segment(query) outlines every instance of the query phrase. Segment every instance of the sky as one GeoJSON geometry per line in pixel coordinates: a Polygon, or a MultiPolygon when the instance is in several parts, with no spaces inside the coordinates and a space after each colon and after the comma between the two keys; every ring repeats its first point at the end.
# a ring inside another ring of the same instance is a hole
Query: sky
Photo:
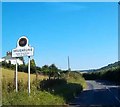
{"type": "Polygon", "coordinates": [[[119,2],[119,0],[2,0],[2,2],[119,2]]]}
{"type": "Polygon", "coordinates": [[[7,51],[10,51],[16,47],[17,40],[24,35],[29,38],[29,44],[34,47],[35,50],[33,58],[35,59],[36,65],[41,67],[46,64],[49,65],[53,63],[60,69],[67,69],[67,58],[69,55],[70,61],[70,65],[72,70],[94,69],[116,62],[118,59],[118,2],[10,2],[3,2],[2,5],[2,56],[5,56],[7,51]]]}

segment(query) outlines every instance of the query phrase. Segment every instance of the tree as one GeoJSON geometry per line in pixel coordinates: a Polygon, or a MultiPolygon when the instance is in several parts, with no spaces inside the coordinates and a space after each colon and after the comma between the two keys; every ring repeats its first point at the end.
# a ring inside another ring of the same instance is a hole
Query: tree
{"type": "Polygon", "coordinates": [[[42,71],[45,75],[48,74],[49,70],[49,66],[48,65],[44,65],[44,67],[43,65],[41,69],[42,71]]]}
{"type": "Polygon", "coordinates": [[[30,61],[30,65],[31,73],[36,73],[36,67],[35,60],[33,59],[31,60],[30,61]]]}
{"type": "Polygon", "coordinates": [[[49,80],[51,76],[54,76],[54,80],[55,78],[58,73],[56,72],[58,72],[58,68],[54,65],[56,64],[51,64],[49,67],[50,71],[49,72],[49,80]]]}
{"type": "Polygon", "coordinates": [[[11,67],[11,63],[10,60],[7,64],[6,62],[6,67],[9,68],[11,67]]]}
{"type": "Polygon", "coordinates": [[[5,67],[6,67],[6,63],[8,63],[6,61],[2,61],[2,66],[5,67]]]}
{"type": "Polygon", "coordinates": [[[42,72],[42,68],[37,66],[36,67],[36,71],[37,69],[38,73],[41,73],[42,72]]]}

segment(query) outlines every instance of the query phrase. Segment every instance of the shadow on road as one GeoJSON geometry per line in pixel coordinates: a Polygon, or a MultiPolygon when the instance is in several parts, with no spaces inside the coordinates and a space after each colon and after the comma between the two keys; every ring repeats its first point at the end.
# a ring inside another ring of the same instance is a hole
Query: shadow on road
{"type": "Polygon", "coordinates": [[[120,84],[119,84],[116,82],[105,80],[95,80],[95,81],[100,83],[104,85],[110,85],[111,86],[115,85],[120,86],[120,84]]]}
{"type": "MultiPolygon", "coordinates": [[[[120,88],[118,87],[111,87],[105,88],[107,87],[102,87],[101,89],[97,89],[93,87],[93,85],[89,83],[90,87],[92,87],[91,89],[85,90],[81,93],[73,100],[71,101],[70,106],[71,106],[75,105],[73,106],[88,107],[120,107],[120,99],[119,101],[120,97],[120,88]]],[[[100,80],[99,82],[102,84],[102,83],[100,80]]],[[[112,86],[111,83],[110,85],[112,86]]],[[[104,85],[106,85],[105,83],[104,85]]]]}

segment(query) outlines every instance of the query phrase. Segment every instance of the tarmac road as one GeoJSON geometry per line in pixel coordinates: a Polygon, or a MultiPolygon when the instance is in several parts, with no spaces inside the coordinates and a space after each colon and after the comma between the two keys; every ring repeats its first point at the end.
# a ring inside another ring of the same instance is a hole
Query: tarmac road
{"type": "Polygon", "coordinates": [[[94,81],[90,80],[91,81],[86,81],[88,86],[87,89],[83,90],[84,91],[80,93],[70,104],[71,107],[120,107],[120,86],[115,85],[115,84],[108,81],[104,81],[98,80],[94,81]]]}

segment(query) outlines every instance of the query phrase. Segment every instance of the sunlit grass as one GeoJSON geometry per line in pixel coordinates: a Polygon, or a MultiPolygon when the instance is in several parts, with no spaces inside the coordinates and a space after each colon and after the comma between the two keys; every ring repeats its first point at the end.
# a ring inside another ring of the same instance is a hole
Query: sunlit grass
{"type": "MultiPolygon", "coordinates": [[[[41,81],[48,78],[48,76],[39,75],[38,78],[38,83],[36,80],[36,76],[37,75],[33,74],[30,75],[31,79],[31,93],[29,97],[28,94],[28,86],[26,85],[28,80],[28,73],[20,72],[18,72],[18,86],[19,90],[17,94],[15,91],[14,82],[13,83],[14,77],[14,72],[16,71],[2,68],[2,86],[3,90],[2,95],[3,99],[2,100],[3,105],[63,105],[70,101],[72,99],[73,99],[76,94],[81,92],[83,87],[84,89],[86,86],[86,84],[84,78],[82,78],[81,74],[73,72],[71,72],[67,74],[65,74],[64,79],[68,82],[64,84],[57,84],[55,85],[53,81],[53,86],[52,88],[50,83],[50,87],[48,86],[49,90],[40,90],[43,89],[37,86],[40,86],[40,81],[41,81]],[[51,87],[54,91],[52,91],[51,93],[50,88],[51,87]],[[36,84],[37,83],[39,84],[36,84]]],[[[52,79],[55,81],[57,80],[52,79]]]]}
{"type": "MultiPolygon", "coordinates": [[[[21,90],[20,90],[16,93],[14,88],[13,86],[14,74],[14,70],[11,70],[2,68],[2,84],[4,88],[3,87],[2,96],[2,104],[5,105],[63,105],[65,104],[65,100],[61,97],[56,95],[54,95],[50,93],[45,91],[41,91],[37,90],[35,83],[32,82],[36,80],[36,76],[37,75],[33,74],[30,75],[31,79],[31,92],[29,97],[28,92],[26,85],[25,87],[26,82],[27,84],[28,78],[28,74],[23,72],[18,72],[18,81],[21,80],[22,80],[20,84],[20,86],[21,90]],[[9,83],[9,87],[8,89],[8,85],[9,83]],[[10,92],[8,90],[9,88],[10,92]]],[[[39,75],[38,78],[40,82],[42,80],[48,78],[47,76],[39,75]]]]}
{"type": "Polygon", "coordinates": [[[71,73],[67,73],[65,78],[66,78],[68,83],[74,83],[82,85],[83,89],[87,88],[87,84],[86,84],[85,80],[80,73],[76,72],[69,72],[71,73]]]}
{"type": "Polygon", "coordinates": [[[19,93],[14,92],[8,93],[3,92],[3,96],[4,96],[2,100],[4,106],[5,105],[64,105],[65,103],[64,99],[63,98],[59,96],[53,95],[45,91],[36,91],[38,90],[34,91],[32,90],[30,94],[30,96],[29,96],[27,91],[17,92],[19,93]]]}
{"type": "MultiPolygon", "coordinates": [[[[2,68],[2,79],[3,77],[6,81],[9,80],[7,81],[14,79],[14,72],[16,71],[2,68]]],[[[18,80],[23,80],[23,82],[27,82],[28,80],[28,73],[20,72],[18,72],[18,80]]],[[[48,78],[47,76],[40,75],[39,74],[38,79],[42,80],[48,78]]],[[[30,77],[31,81],[35,80],[36,79],[36,75],[35,74],[31,74],[30,77]]]]}

